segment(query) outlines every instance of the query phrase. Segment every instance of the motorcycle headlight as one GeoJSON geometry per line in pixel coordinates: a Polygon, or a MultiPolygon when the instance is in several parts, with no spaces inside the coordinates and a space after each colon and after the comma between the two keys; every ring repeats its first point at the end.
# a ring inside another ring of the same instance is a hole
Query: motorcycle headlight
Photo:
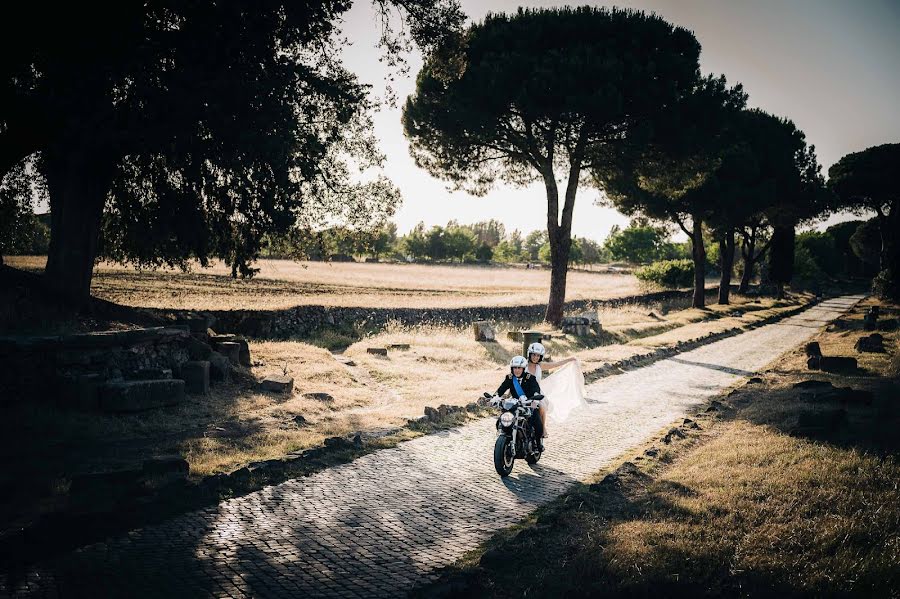
{"type": "Polygon", "coordinates": [[[515,422],[515,417],[513,413],[509,412],[503,412],[500,417],[500,421],[502,426],[507,427],[511,426],[515,422]]]}

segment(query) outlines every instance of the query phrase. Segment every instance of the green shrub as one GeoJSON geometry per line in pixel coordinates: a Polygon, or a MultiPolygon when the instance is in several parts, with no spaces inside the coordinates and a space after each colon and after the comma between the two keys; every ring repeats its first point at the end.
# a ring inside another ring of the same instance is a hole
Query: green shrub
{"type": "Polygon", "coordinates": [[[635,276],[643,282],[655,284],[669,289],[689,287],[693,286],[694,269],[692,260],[683,259],[667,260],[654,262],[635,271],[635,276]]]}

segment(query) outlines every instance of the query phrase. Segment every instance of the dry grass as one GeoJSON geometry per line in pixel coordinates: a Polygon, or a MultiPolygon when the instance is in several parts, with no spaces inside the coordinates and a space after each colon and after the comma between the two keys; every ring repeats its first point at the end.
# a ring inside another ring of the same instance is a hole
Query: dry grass
{"type": "MultiPolygon", "coordinates": [[[[15,464],[19,455],[40,455],[45,477],[51,478],[81,470],[129,464],[153,453],[181,453],[188,458],[194,476],[226,471],[249,462],[277,457],[290,452],[321,445],[325,437],[346,435],[359,431],[378,435],[405,425],[407,419],[421,416],[424,406],[467,405],[484,391],[494,391],[505,374],[509,358],[521,352],[521,343],[509,340],[501,330],[497,343],[474,342],[468,329],[390,326],[383,332],[353,344],[340,357],[312,344],[290,341],[250,342],[254,365],[250,374],[257,379],[286,370],[295,380],[295,392],[289,397],[260,392],[245,384],[217,385],[207,397],[192,397],[184,405],[136,415],[83,414],[48,406],[23,406],[3,419],[10,461],[15,464]],[[366,353],[367,347],[388,347],[393,344],[410,344],[410,350],[390,350],[386,358],[366,353]],[[307,393],[328,393],[334,400],[326,401],[308,398],[307,393]],[[65,452],[47,443],[47,438],[65,443],[65,452]],[[298,426],[298,415],[306,421],[298,426]]],[[[545,343],[551,356],[560,358],[574,355],[581,358],[587,370],[646,351],[645,347],[627,344],[628,338],[622,333],[579,338],[556,334],[545,343]]],[[[649,308],[630,306],[604,312],[600,317],[626,326],[631,318],[644,318],[649,308]]],[[[692,338],[691,325],[666,333],[667,339],[676,339],[678,330],[683,330],[682,340],[692,338]]],[[[685,321],[678,311],[663,310],[670,324],[685,321]]],[[[643,339],[652,344],[653,337],[643,339]]]]}
{"type": "MultiPolygon", "coordinates": [[[[886,332],[886,354],[858,354],[851,346],[862,335],[860,318],[872,299],[817,337],[825,355],[857,355],[864,369],[850,377],[807,371],[802,350],[794,352],[766,374],[763,385],[745,385],[721,400],[735,409],[699,417],[703,429],[668,447],[655,459],[631,458],[644,466],[607,484],[583,486],[539,511],[535,517],[501,534],[446,573],[464,596],[644,596],[661,593],[666,596],[897,596],[900,592],[900,443],[895,432],[900,428],[900,390],[894,369],[900,333],[886,332]],[[811,378],[873,392],[873,401],[844,403],[792,387],[795,382],[811,378]],[[829,414],[839,410],[846,415],[839,427],[798,428],[802,414],[829,414]],[[514,552],[519,557],[515,567],[491,558],[514,552]]],[[[900,314],[896,306],[882,306],[888,318],[900,314]]]]}
{"type": "MultiPolygon", "coordinates": [[[[461,266],[412,264],[295,262],[284,260],[261,260],[255,265],[261,270],[255,278],[247,281],[231,279],[229,269],[217,260],[206,270],[197,266],[187,273],[176,270],[137,271],[133,268],[109,263],[101,263],[95,268],[92,289],[94,295],[123,305],[168,309],[218,310],[238,308],[282,309],[300,305],[316,305],[362,307],[440,307],[501,306],[546,303],[550,277],[550,270],[489,266],[461,266]]],[[[642,292],[637,279],[629,274],[614,274],[573,271],[568,274],[567,299],[599,299],[620,297],[642,292]]],[[[9,266],[31,270],[42,270],[47,258],[40,256],[21,256],[7,258],[9,266]]]]}

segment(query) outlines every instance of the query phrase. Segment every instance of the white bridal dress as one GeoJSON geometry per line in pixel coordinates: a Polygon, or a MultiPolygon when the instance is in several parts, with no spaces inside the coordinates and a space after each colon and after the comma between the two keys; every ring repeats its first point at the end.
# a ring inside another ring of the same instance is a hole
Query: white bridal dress
{"type": "Polygon", "coordinates": [[[547,405],[547,413],[552,422],[561,422],[567,419],[572,411],[587,404],[584,398],[584,377],[581,367],[580,362],[576,360],[556,369],[552,374],[544,376],[540,382],[540,388],[546,399],[547,405]]]}

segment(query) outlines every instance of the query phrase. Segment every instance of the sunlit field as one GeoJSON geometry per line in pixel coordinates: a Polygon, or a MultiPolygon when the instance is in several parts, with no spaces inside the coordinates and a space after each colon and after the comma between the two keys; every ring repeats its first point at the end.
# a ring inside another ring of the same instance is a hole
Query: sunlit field
{"type": "MultiPolygon", "coordinates": [[[[261,270],[253,280],[231,279],[229,267],[218,261],[208,268],[196,267],[186,274],[178,270],[137,271],[132,267],[103,263],[96,267],[92,287],[93,295],[121,304],[139,307],[178,309],[281,309],[301,305],[325,305],[329,306],[439,308],[533,304],[546,302],[550,281],[550,270],[492,266],[299,262],[284,260],[261,260],[255,265],[261,270]]],[[[620,297],[642,292],[637,279],[629,274],[572,271],[568,274],[567,299],[602,299],[620,297]]],[[[42,256],[11,257],[6,261],[13,267],[35,270],[43,269],[46,258],[42,256]]]]}

